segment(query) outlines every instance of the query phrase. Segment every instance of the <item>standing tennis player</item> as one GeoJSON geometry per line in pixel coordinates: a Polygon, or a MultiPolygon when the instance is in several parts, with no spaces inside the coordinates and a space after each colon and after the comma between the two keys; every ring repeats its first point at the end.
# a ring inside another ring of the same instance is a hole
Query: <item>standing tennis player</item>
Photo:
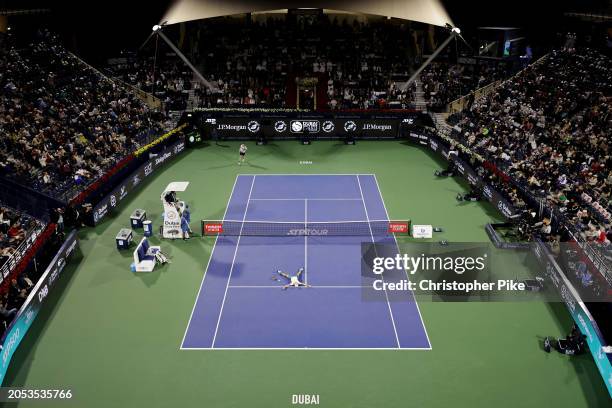
{"type": "Polygon", "coordinates": [[[248,150],[246,145],[245,144],[241,144],[239,150],[239,159],[238,164],[241,165],[245,161],[247,150],[248,150]]]}

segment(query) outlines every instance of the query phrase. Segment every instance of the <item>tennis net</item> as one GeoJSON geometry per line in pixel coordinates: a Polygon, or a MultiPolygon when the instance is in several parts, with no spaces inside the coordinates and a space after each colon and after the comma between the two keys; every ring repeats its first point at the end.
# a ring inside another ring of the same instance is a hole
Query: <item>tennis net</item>
{"type": "Polygon", "coordinates": [[[395,234],[408,235],[410,230],[410,221],[397,221],[381,220],[359,221],[317,222],[291,222],[257,221],[217,220],[202,220],[201,224],[202,230],[202,236],[316,236],[382,236],[395,234]]]}

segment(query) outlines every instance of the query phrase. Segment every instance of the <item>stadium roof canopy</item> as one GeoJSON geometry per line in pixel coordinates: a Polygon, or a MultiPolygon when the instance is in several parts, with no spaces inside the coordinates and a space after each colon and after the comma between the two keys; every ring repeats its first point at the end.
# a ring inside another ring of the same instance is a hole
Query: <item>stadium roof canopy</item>
{"type": "Polygon", "coordinates": [[[173,24],[195,20],[246,13],[279,9],[312,8],[331,9],[383,16],[415,21],[441,26],[448,24],[453,24],[445,9],[439,0],[300,0],[177,0],[168,10],[160,23],[173,24]]]}

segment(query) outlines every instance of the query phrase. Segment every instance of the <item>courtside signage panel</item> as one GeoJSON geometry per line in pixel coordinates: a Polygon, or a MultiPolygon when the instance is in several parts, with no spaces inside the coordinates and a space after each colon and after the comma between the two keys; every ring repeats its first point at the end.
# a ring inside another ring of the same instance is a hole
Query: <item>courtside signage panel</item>
{"type": "Polygon", "coordinates": [[[390,221],[389,224],[389,231],[390,233],[399,234],[405,234],[409,233],[409,227],[410,223],[405,221],[390,221]]]}
{"type": "Polygon", "coordinates": [[[225,137],[249,138],[254,136],[277,137],[293,137],[306,134],[326,138],[336,136],[348,136],[394,138],[398,136],[398,131],[401,119],[374,118],[366,119],[357,117],[345,118],[314,118],[286,119],[275,117],[255,119],[231,117],[233,118],[216,118],[213,122],[207,120],[204,124],[218,136],[225,137]]]}
{"type": "Polygon", "coordinates": [[[76,230],[73,230],[68,236],[58,252],[38,281],[17,313],[11,324],[0,341],[1,348],[0,355],[0,384],[2,383],[9,366],[12,356],[34,321],[51,291],[57,282],[59,277],[63,271],[68,259],[74,251],[78,245],[76,230]]]}
{"type": "Polygon", "coordinates": [[[432,238],[433,236],[433,229],[432,225],[413,225],[412,230],[412,236],[415,238],[425,239],[432,238]]]}
{"type": "Polygon", "coordinates": [[[440,138],[432,134],[424,135],[419,133],[411,132],[408,134],[410,140],[423,145],[427,145],[432,151],[437,152],[447,160],[455,163],[457,172],[473,186],[477,188],[482,188],[482,195],[489,201],[507,218],[511,218],[516,215],[516,211],[511,203],[501,194],[489,184],[484,181],[472,167],[470,164],[461,158],[449,156],[449,151],[440,138]]]}
{"type": "Polygon", "coordinates": [[[93,210],[93,217],[94,225],[96,225],[133,190],[146,178],[155,172],[159,168],[177,155],[183,152],[185,148],[185,141],[180,141],[165,149],[156,156],[143,163],[140,167],[127,177],[109,194],[96,204],[93,210]]]}
{"type": "Polygon", "coordinates": [[[560,294],[562,299],[577,325],[580,329],[581,333],[585,335],[589,350],[604,381],[611,398],[612,396],[612,367],[611,356],[603,350],[606,343],[596,323],[584,305],[583,301],[567,279],[559,266],[556,262],[546,246],[542,241],[537,240],[533,250],[536,257],[545,267],[546,275],[556,288],[560,294]]]}

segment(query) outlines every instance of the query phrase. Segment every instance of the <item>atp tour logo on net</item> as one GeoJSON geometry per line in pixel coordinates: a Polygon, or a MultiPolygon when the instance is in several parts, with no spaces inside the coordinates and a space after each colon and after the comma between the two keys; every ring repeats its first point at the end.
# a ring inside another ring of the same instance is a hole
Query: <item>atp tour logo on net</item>
{"type": "Polygon", "coordinates": [[[324,236],[328,235],[329,230],[325,229],[309,228],[297,228],[295,229],[290,229],[287,234],[289,236],[324,236]]]}

